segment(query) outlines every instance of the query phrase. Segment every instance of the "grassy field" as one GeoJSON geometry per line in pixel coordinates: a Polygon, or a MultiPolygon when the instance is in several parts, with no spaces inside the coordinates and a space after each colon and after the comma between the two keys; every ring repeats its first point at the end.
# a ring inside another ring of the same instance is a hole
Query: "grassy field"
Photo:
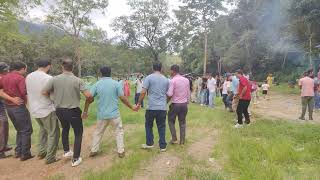
{"type": "MultiPolygon", "coordinates": [[[[214,110],[192,104],[189,110],[187,128],[187,142],[185,146],[168,146],[168,153],[172,154],[180,158],[181,160],[176,170],[167,177],[167,179],[232,179],[242,179],[246,180],[257,179],[320,179],[320,125],[312,124],[301,124],[278,120],[274,121],[255,117],[255,122],[250,126],[240,129],[233,129],[235,116],[218,107],[214,110]],[[205,160],[199,160],[192,157],[186,153],[192,145],[203,138],[200,132],[205,130],[217,131],[216,144],[210,153],[212,157],[221,168],[215,168],[209,165],[209,157],[205,160]]],[[[87,180],[106,179],[132,179],[137,172],[143,167],[148,165],[153,159],[159,155],[159,151],[144,151],[140,149],[141,144],[144,143],[144,110],[138,113],[132,112],[121,105],[121,111],[123,122],[125,127],[132,127],[125,134],[125,142],[127,151],[129,155],[124,159],[113,158],[111,167],[97,172],[88,172],[81,175],[83,179],[87,180]]],[[[102,146],[102,153],[109,153],[115,144],[105,139],[102,146]]],[[[85,127],[89,127],[95,123],[95,105],[91,109],[89,120],[85,121],[85,127]]],[[[34,122],[33,144],[37,143],[38,125],[34,122]]],[[[11,145],[14,141],[14,130],[11,126],[10,139],[11,145]]],[[[63,175],[58,177],[52,177],[49,179],[63,179],[63,175]]],[[[170,134],[167,127],[167,140],[170,140],[170,134]]],[[[221,99],[217,99],[217,104],[221,107],[221,99]]],[[[156,128],[154,128],[155,136],[155,142],[157,141],[156,128]]],[[[280,90],[283,92],[289,92],[286,90],[280,90]]]]}
{"type": "Polygon", "coordinates": [[[274,86],[271,87],[272,91],[273,91],[285,94],[299,94],[300,92],[300,90],[298,86],[297,85],[294,87],[288,87],[290,86],[286,83],[281,83],[280,85],[274,86]]]}

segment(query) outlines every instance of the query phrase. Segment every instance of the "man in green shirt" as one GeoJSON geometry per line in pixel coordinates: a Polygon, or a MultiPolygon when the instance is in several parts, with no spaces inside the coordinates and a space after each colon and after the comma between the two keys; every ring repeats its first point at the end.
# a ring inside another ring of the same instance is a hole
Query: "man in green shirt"
{"type": "Polygon", "coordinates": [[[73,67],[73,61],[70,59],[65,59],[62,64],[62,74],[59,75],[50,79],[46,85],[43,91],[43,95],[50,95],[50,93],[53,93],[53,99],[56,109],[56,114],[61,122],[62,128],[62,141],[64,152],[63,157],[72,157],[72,166],[74,167],[80,165],[83,159],[80,157],[82,140],[83,130],[83,125],[81,116],[82,112],[80,108],[80,102],[81,92],[86,98],[90,98],[90,93],[86,88],[85,84],[81,79],[77,77],[72,73],[73,67]],[[74,145],[74,154],[69,148],[69,132],[70,126],[73,128],[75,136],[74,145]]]}
{"type": "Polygon", "coordinates": [[[123,89],[121,83],[112,79],[111,76],[111,69],[105,66],[100,68],[100,70],[102,77],[96,84],[94,84],[90,91],[90,95],[92,99],[87,99],[84,110],[83,117],[85,120],[88,116],[89,105],[93,102],[93,98],[97,96],[98,102],[98,106],[97,117],[98,119],[95,131],[93,137],[93,141],[91,150],[90,157],[95,157],[98,153],[100,144],[105,130],[108,125],[111,124],[115,127],[117,147],[118,154],[121,159],[125,156],[124,143],[124,132],[120,115],[119,106],[119,99],[128,107],[133,110],[136,111],[137,108],[131,105],[127,98],[124,95],[123,89]]]}

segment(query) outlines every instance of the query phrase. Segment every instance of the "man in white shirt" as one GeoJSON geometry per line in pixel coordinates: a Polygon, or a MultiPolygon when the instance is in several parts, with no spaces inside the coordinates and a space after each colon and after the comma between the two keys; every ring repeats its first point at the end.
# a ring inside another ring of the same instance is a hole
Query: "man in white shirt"
{"type": "Polygon", "coordinates": [[[39,141],[39,151],[38,155],[39,159],[46,159],[46,164],[50,164],[57,161],[56,156],[60,134],[60,131],[58,123],[58,119],[55,113],[55,108],[54,104],[49,97],[43,95],[42,92],[43,88],[52,77],[48,73],[51,67],[51,62],[46,59],[42,59],[37,62],[38,70],[28,75],[26,79],[26,83],[30,114],[35,118],[38,123],[40,127],[39,141]]]}
{"type": "MultiPolygon", "coordinates": [[[[143,75],[139,75],[138,78],[135,83],[136,84],[135,91],[135,104],[137,104],[140,96],[143,89],[143,75]]],[[[143,100],[141,103],[141,106],[143,109],[144,105],[143,100]]]]}
{"type": "Polygon", "coordinates": [[[216,89],[216,83],[217,83],[215,79],[215,77],[214,79],[210,73],[208,81],[209,98],[209,107],[214,108],[215,105],[214,100],[216,89]]]}

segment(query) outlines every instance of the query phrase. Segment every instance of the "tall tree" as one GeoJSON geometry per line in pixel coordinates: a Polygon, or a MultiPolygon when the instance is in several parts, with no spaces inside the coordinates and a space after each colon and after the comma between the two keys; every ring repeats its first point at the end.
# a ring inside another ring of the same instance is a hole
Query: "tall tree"
{"type": "Polygon", "coordinates": [[[162,53],[167,51],[170,45],[170,39],[169,37],[170,33],[168,24],[170,20],[168,13],[168,2],[165,0],[137,0],[133,1],[128,1],[133,13],[129,16],[122,16],[115,19],[113,26],[116,31],[120,31],[124,36],[122,40],[131,48],[139,48],[144,49],[146,53],[151,55],[152,59],[155,61],[159,61],[159,55],[162,53]]]}
{"type": "Polygon", "coordinates": [[[224,11],[226,10],[223,5],[222,2],[225,0],[182,0],[182,2],[186,4],[185,7],[181,7],[181,11],[186,11],[189,15],[190,20],[189,21],[194,28],[193,32],[194,31],[203,34],[204,38],[204,58],[203,69],[203,73],[206,74],[207,69],[208,43],[208,39],[209,25],[212,24],[219,15],[219,11],[224,11]]]}
{"type": "Polygon", "coordinates": [[[81,61],[80,44],[81,34],[85,28],[93,25],[92,19],[91,19],[90,15],[94,10],[98,10],[104,12],[108,5],[108,0],[58,0],[55,5],[51,7],[51,11],[46,20],[48,23],[64,31],[67,35],[71,36],[73,40],[74,58],[77,64],[78,70],[78,76],[81,77],[81,67],[82,63],[81,61]]]}

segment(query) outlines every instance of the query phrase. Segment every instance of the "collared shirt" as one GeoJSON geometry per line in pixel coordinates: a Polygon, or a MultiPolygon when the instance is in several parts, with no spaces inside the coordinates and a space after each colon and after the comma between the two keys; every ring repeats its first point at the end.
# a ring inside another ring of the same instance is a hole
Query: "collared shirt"
{"type": "Polygon", "coordinates": [[[222,94],[228,94],[228,91],[230,91],[231,84],[230,81],[225,80],[224,84],[223,85],[223,89],[222,94]]]}
{"type": "Polygon", "coordinates": [[[90,91],[93,97],[97,97],[98,99],[98,107],[97,116],[98,120],[109,120],[114,119],[120,117],[119,104],[119,97],[124,96],[122,85],[118,82],[109,77],[104,77],[99,80],[96,84],[94,84],[90,91]]]}
{"type": "Polygon", "coordinates": [[[209,79],[208,80],[208,88],[210,92],[215,92],[216,90],[216,83],[217,83],[215,79],[213,78],[209,79]]]}
{"type": "MultiPolygon", "coordinates": [[[[9,72],[9,73],[5,75],[0,78],[0,89],[3,89],[5,93],[12,97],[18,97],[24,100],[25,104],[27,101],[27,94],[25,81],[25,77],[20,74],[16,72],[9,72]]],[[[5,101],[5,104],[10,105],[14,105],[13,103],[9,101],[5,101]]]]}
{"type": "Polygon", "coordinates": [[[314,80],[309,77],[305,77],[299,80],[299,84],[301,87],[301,97],[311,97],[315,95],[314,90],[314,80]]]}
{"type": "Polygon", "coordinates": [[[135,85],[136,83],[136,93],[141,93],[143,88],[143,81],[139,79],[137,79],[135,85]]]}
{"type": "Polygon", "coordinates": [[[75,108],[80,107],[80,98],[81,100],[80,92],[85,92],[83,91],[87,90],[85,83],[79,78],[73,75],[73,73],[66,72],[50,79],[46,85],[43,90],[49,92],[53,92],[53,96],[54,102],[56,108],[66,108],[71,109],[75,108]]]}
{"type": "Polygon", "coordinates": [[[148,94],[148,105],[147,110],[161,110],[166,111],[167,109],[167,93],[169,85],[169,81],[166,77],[159,73],[154,73],[148,76],[147,76],[143,84],[143,88],[147,90],[148,94]]]}
{"type": "Polygon", "coordinates": [[[53,77],[49,75],[42,71],[35,71],[27,76],[26,80],[26,84],[29,102],[29,110],[31,114],[34,118],[42,118],[47,117],[50,113],[55,111],[55,109],[53,101],[51,101],[49,97],[42,95],[42,91],[45,86],[51,78],[53,77]]]}
{"type": "Polygon", "coordinates": [[[232,79],[231,92],[232,90],[233,94],[238,94],[239,83],[239,79],[235,76],[233,76],[232,79]]]}
{"type": "Polygon", "coordinates": [[[190,83],[188,79],[180,75],[177,75],[173,77],[169,84],[169,88],[167,94],[170,97],[172,97],[172,103],[178,103],[176,104],[186,103],[189,101],[190,95],[190,83]]]}
{"type": "Polygon", "coordinates": [[[242,92],[245,87],[247,87],[246,91],[242,97],[239,98],[242,100],[251,100],[251,89],[252,89],[249,81],[246,77],[242,76],[239,79],[239,89],[238,91],[241,96],[241,94],[242,92]]]}

